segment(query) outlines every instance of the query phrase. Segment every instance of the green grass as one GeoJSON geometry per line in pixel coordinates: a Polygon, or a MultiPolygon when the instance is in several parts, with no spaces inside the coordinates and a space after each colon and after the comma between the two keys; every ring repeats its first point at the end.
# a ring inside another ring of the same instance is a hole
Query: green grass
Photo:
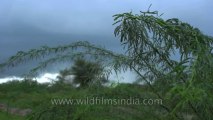
{"type": "MultiPolygon", "coordinates": [[[[51,99],[57,98],[62,99],[66,98],[79,99],[84,99],[88,97],[91,98],[99,97],[99,98],[103,97],[107,99],[123,99],[123,98],[127,99],[131,97],[156,98],[153,94],[146,91],[150,90],[144,86],[135,85],[127,84],[121,84],[116,87],[112,88],[108,87],[93,87],[81,89],[72,87],[68,85],[63,84],[62,86],[57,84],[50,87],[43,85],[35,83],[29,84],[25,82],[16,82],[18,83],[13,82],[5,84],[0,84],[0,103],[9,104],[10,107],[23,108],[29,108],[33,110],[33,113],[27,117],[33,120],[62,120],[66,119],[79,120],[136,120],[138,119],[155,120],[157,116],[153,113],[158,110],[158,106],[133,105],[103,105],[99,104],[95,105],[51,105],[51,99]]],[[[0,116],[0,120],[22,120],[27,118],[25,118],[12,115],[8,115],[5,113],[1,112],[0,116]]]]}
{"type": "Polygon", "coordinates": [[[23,120],[27,119],[24,117],[13,115],[8,114],[5,112],[0,111],[0,120],[23,120]]]}

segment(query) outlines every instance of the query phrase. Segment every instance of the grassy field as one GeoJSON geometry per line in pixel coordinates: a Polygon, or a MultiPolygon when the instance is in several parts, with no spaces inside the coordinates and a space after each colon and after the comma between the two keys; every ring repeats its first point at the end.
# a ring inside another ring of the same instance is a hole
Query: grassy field
{"type": "Polygon", "coordinates": [[[24,117],[13,115],[8,114],[5,112],[0,111],[0,120],[24,120],[27,118],[25,117],[24,117]]]}
{"type": "Polygon", "coordinates": [[[9,114],[5,112],[0,111],[0,120],[23,120],[27,119],[38,120],[62,120],[66,119],[75,120],[129,120],[138,120],[140,119],[153,120],[157,119],[157,112],[160,105],[146,105],[133,103],[133,99],[156,98],[156,96],[148,92],[149,89],[144,86],[128,84],[121,84],[115,87],[91,87],[82,89],[78,88],[74,88],[69,85],[63,84],[55,84],[50,86],[43,84],[39,84],[35,82],[29,81],[23,81],[21,82],[11,82],[0,85],[0,103],[8,104],[11,108],[12,107],[23,109],[27,108],[32,109],[32,113],[25,117],[9,114]],[[57,103],[53,103],[54,99],[55,101],[64,99],[71,100],[90,100],[90,102],[78,104],[67,104],[67,102],[57,103]],[[114,100],[114,102],[104,103],[99,102],[103,99],[108,100],[114,100]],[[119,100],[123,100],[129,100],[129,103],[124,101],[119,103],[119,100]],[[93,101],[98,98],[99,103],[94,103],[93,101]]]}

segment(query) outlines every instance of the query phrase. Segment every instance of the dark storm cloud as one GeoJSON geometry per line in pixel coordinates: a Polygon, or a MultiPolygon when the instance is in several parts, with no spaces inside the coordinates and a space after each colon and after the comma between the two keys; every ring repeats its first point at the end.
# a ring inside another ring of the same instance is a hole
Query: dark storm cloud
{"type": "MultiPolygon", "coordinates": [[[[92,1],[84,0],[38,0],[1,0],[0,3],[0,62],[5,61],[9,56],[13,55],[18,51],[22,50],[26,51],[32,48],[37,48],[44,45],[53,46],[68,44],[74,41],[81,40],[86,40],[99,45],[104,46],[108,49],[116,51],[120,51],[121,49],[119,42],[113,35],[113,30],[115,26],[112,26],[113,20],[112,15],[119,13],[132,11],[137,13],[141,10],[147,10],[148,6],[152,3],[151,10],[159,10],[160,13],[164,13],[163,17],[166,18],[176,17],[182,20],[190,23],[194,26],[199,27],[205,33],[213,35],[213,24],[211,24],[213,18],[210,14],[213,7],[213,2],[210,0],[172,0],[127,0],[123,1],[119,0],[90,0],[92,1]]],[[[31,68],[37,62],[32,62],[6,72],[0,73],[0,77],[19,74],[25,72],[31,68]]]]}

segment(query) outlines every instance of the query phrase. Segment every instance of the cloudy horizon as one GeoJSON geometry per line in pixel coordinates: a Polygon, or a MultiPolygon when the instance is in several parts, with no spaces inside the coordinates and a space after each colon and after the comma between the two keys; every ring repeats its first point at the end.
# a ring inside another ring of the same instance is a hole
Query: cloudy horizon
{"type": "MultiPolygon", "coordinates": [[[[116,52],[123,51],[118,39],[114,37],[113,32],[115,26],[113,26],[113,15],[115,14],[133,11],[133,13],[137,13],[140,11],[146,11],[150,4],[152,4],[151,10],[157,10],[161,13],[164,13],[163,17],[164,19],[173,18],[178,18],[183,21],[189,23],[195,27],[197,27],[205,34],[213,36],[213,23],[212,25],[213,18],[210,14],[213,8],[213,1],[209,0],[190,0],[186,1],[182,0],[176,0],[172,1],[168,0],[163,0],[159,1],[155,0],[128,0],[124,1],[118,0],[95,0],[91,1],[81,0],[76,1],[72,0],[9,0],[1,0],[0,3],[0,54],[0,63],[4,62],[11,56],[20,51],[27,51],[33,48],[37,48],[44,45],[53,46],[63,45],[71,43],[75,41],[88,41],[94,44],[99,45],[116,52]]],[[[10,78],[14,75],[14,78],[21,78],[21,75],[25,73],[35,66],[39,62],[34,61],[23,64],[0,73],[0,82],[10,78]]],[[[45,73],[53,75],[68,65],[64,64],[58,64],[54,66],[50,66],[45,73]]],[[[130,71],[128,74],[122,74],[122,80],[126,82],[134,76],[130,71]]]]}

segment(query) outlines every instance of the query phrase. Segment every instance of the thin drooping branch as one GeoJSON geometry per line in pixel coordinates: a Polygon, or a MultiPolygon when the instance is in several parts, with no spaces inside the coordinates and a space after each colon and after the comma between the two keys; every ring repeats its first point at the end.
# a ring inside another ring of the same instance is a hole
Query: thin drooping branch
{"type": "Polygon", "coordinates": [[[2,64],[0,64],[0,69],[3,69],[7,67],[14,67],[20,64],[22,64],[31,60],[38,59],[40,59],[42,62],[37,66],[30,71],[29,74],[25,74],[28,76],[35,76],[38,71],[43,69],[49,66],[50,64],[59,62],[68,61],[70,62],[75,59],[79,57],[84,57],[87,59],[92,59],[100,61],[107,67],[117,72],[123,70],[127,70],[128,64],[131,62],[128,62],[133,60],[127,56],[122,54],[118,54],[113,52],[89,43],[80,41],[80,42],[73,43],[69,45],[62,46],[56,47],[48,47],[46,46],[39,49],[33,49],[27,52],[20,51],[15,55],[9,58],[9,60],[2,64]],[[48,57],[48,59],[44,58],[48,57]]]}

